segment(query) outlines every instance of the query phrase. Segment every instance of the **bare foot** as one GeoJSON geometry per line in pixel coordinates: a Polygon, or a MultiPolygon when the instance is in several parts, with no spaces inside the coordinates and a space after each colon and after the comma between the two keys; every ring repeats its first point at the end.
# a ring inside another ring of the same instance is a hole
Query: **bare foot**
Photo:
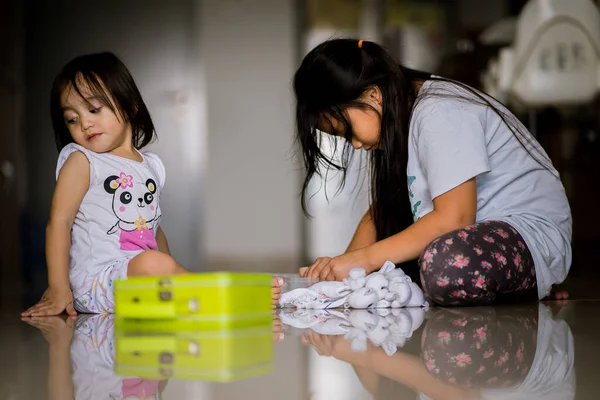
{"type": "Polygon", "coordinates": [[[283,329],[283,325],[277,314],[278,313],[273,313],[273,323],[272,327],[273,337],[273,341],[278,342],[280,342],[284,340],[285,336],[283,329]]]}
{"type": "Polygon", "coordinates": [[[558,285],[553,285],[551,291],[550,295],[543,300],[554,300],[563,301],[568,300],[569,296],[569,293],[564,289],[558,285]]]}
{"type": "Polygon", "coordinates": [[[281,297],[281,288],[284,282],[283,278],[279,277],[274,277],[272,280],[272,305],[274,309],[277,306],[279,302],[279,298],[281,297]]]}

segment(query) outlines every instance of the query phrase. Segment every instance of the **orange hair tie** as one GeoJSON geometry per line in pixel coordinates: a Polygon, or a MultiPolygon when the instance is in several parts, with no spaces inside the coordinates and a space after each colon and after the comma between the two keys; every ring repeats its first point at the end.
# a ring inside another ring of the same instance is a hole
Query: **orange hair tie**
{"type": "Polygon", "coordinates": [[[363,42],[363,40],[359,40],[358,43],[358,47],[359,49],[362,48],[363,42]]]}

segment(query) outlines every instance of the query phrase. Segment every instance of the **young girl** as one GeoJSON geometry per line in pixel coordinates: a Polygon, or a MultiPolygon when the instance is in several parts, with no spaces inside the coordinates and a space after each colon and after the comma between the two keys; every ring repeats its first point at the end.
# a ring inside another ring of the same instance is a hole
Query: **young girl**
{"type": "Polygon", "coordinates": [[[344,138],[355,148],[370,151],[372,172],[371,207],[360,222],[346,253],[334,258],[318,258],[313,265],[300,269],[302,275],[340,281],[355,267],[365,268],[367,272],[377,271],[387,259],[393,261],[420,283],[430,300],[439,305],[484,305],[503,300],[512,301],[543,298],[549,294],[552,286],[565,280],[570,267],[572,222],[568,202],[558,174],[544,151],[521,123],[501,104],[489,96],[463,84],[401,66],[378,44],[361,40],[337,39],[322,43],[306,56],[295,76],[294,87],[297,100],[297,135],[307,172],[304,184],[303,207],[306,213],[306,191],[309,181],[322,165],[345,170],[349,159],[349,144],[344,147],[341,166],[327,158],[319,148],[319,131],[344,138]]]}
{"type": "MultiPolygon", "coordinates": [[[[161,217],[160,198],[165,182],[165,169],[159,157],[152,153],[139,151],[155,139],[154,126],[146,106],[128,68],[112,53],[100,53],[77,57],[67,64],[55,79],[51,93],[51,113],[57,146],[60,152],[57,169],[57,180],[47,230],[46,249],[49,287],[38,304],[24,312],[22,316],[37,316],[58,314],[62,312],[114,313],[113,281],[133,276],[182,274],[188,272],[170,256],[167,239],[159,224],[161,217]]],[[[274,280],[274,303],[279,296],[280,286],[274,280]]]]}

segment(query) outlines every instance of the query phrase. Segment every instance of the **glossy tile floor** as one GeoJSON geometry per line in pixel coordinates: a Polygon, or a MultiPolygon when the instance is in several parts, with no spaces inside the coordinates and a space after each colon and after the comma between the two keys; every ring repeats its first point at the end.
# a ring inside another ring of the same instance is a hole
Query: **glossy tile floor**
{"type": "Polygon", "coordinates": [[[363,311],[320,313],[281,311],[271,326],[260,329],[209,335],[181,335],[177,342],[172,335],[121,335],[113,316],[80,316],[71,321],[58,317],[22,322],[17,313],[3,309],[0,336],[0,399],[157,399],[321,399],[332,400],[377,399],[599,399],[600,382],[596,378],[600,356],[599,320],[600,301],[572,301],[566,304],[548,303],[488,308],[409,310],[393,313],[389,311],[363,311]]]}

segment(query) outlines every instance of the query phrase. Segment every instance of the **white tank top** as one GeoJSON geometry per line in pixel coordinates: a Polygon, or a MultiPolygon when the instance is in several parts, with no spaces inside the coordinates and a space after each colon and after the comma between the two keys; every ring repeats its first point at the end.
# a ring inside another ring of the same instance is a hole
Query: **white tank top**
{"type": "Polygon", "coordinates": [[[156,234],[161,217],[160,202],[160,194],[165,182],[165,170],[162,161],[154,154],[147,152],[141,153],[143,161],[139,162],[107,153],[96,153],[76,144],[72,143],[63,148],[59,156],[56,173],[57,179],[63,165],[73,152],[80,151],[86,156],[90,163],[90,186],[83,199],[75,218],[71,233],[70,266],[70,277],[71,287],[82,291],[87,282],[90,286],[94,276],[114,262],[133,258],[144,250],[157,249],[156,234]]]}

